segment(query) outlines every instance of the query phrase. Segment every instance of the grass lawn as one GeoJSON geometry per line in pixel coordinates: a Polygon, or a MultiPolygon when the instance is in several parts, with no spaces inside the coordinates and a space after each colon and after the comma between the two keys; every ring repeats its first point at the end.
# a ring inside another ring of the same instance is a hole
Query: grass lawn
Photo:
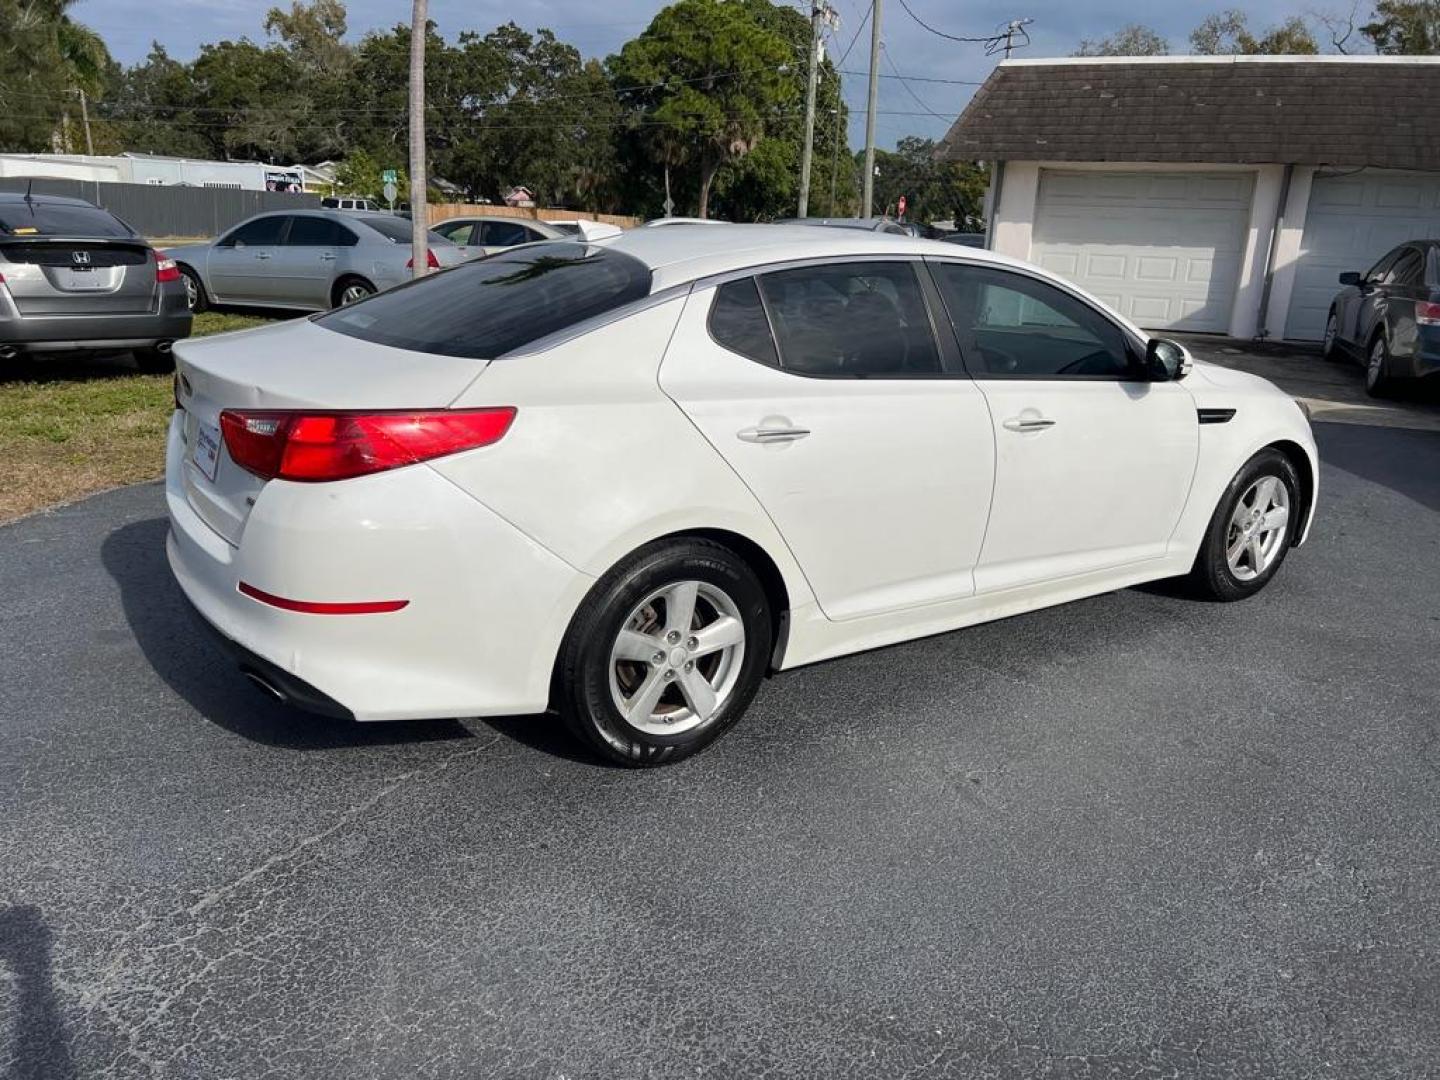
{"type": "MultiPolygon", "coordinates": [[[[172,377],[137,374],[127,357],[56,357],[40,360],[23,359],[0,365],[0,523],[33,511],[115,486],[155,478],[163,473],[164,435],[173,406],[172,377]]],[[[193,337],[246,328],[273,320],[265,316],[209,312],[195,317],[193,337]]]]}

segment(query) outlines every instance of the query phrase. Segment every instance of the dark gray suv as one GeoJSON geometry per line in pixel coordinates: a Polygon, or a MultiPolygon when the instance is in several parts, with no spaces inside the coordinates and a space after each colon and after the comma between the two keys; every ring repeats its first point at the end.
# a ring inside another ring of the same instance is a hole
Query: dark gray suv
{"type": "Polygon", "coordinates": [[[0,191],[0,359],[65,350],[130,350],[143,371],[164,371],[173,368],[170,343],[190,335],[192,318],[176,263],[160,256],[148,243],[117,217],[81,199],[0,191]]]}
{"type": "Polygon", "coordinates": [[[1395,247],[1366,272],[1343,272],[1338,279],[1344,287],[1334,299],[1328,318],[1322,348],[1327,357],[1343,352],[1356,356],[1366,367],[1366,392],[1379,397],[1411,380],[1440,374],[1440,240],[1413,240],[1395,247]]]}

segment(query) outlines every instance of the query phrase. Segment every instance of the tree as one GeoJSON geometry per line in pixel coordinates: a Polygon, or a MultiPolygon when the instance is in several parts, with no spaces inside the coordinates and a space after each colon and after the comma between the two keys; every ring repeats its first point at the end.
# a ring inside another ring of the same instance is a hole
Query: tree
{"type": "Polygon", "coordinates": [[[1229,9],[1221,13],[1210,15],[1190,33],[1190,41],[1193,53],[1210,55],[1263,54],[1317,54],[1320,48],[1303,18],[1294,16],[1267,30],[1263,37],[1256,38],[1249,32],[1246,13],[1237,9],[1229,9]]]}
{"type": "Polygon", "coordinates": [[[92,96],[98,95],[112,62],[101,38],[92,30],[67,15],[75,0],[0,0],[0,150],[34,151],[48,149],[71,106],[74,90],[83,89],[92,96]]]}
{"type": "Polygon", "coordinates": [[[671,129],[675,145],[688,148],[697,169],[697,215],[708,216],[710,196],[716,174],[722,166],[738,161],[760,144],[780,110],[794,99],[794,82],[784,74],[795,55],[784,38],[760,25],[743,6],[718,0],[681,0],[660,12],[641,35],[627,43],[608,63],[617,88],[633,112],[633,123],[639,127],[655,126],[671,129]]]}
{"type": "Polygon", "coordinates": [[[347,28],[347,10],[342,0],[292,0],[289,13],[278,7],[270,8],[263,25],[266,34],[278,37],[301,69],[310,74],[342,75],[348,71],[353,57],[352,49],[343,41],[347,28]]]}
{"type": "Polygon", "coordinates": [[[907,198],[906,219],[925,224],[940,220],[953,220],[962,231],[968,220],[981,218],[984,195],[988,182],[987,171],[976,163],[937,160],[935,140],[910,136],[900,139],[894,152],[877,150],[876,159],[875,202],[886,214],[896,214],[900,196],[907,198]]]}
{"type": "Polygon", "coordinates": [[[1079,47],[1073,55],[1080,57],[1168,55],[1169,43],[1154,30],[1141,24],[1130,24],[1113,34],[1098,40],[1082,39],[1079,47]]]}
{"type": "Polygon", "coordinates": [[[1440,51],[1440,0],[1377,0],[1373,20],[1360,28],[1361,33],[1372,42],[1377,52],[1389,55],[1433,55],[1440,51]]]}

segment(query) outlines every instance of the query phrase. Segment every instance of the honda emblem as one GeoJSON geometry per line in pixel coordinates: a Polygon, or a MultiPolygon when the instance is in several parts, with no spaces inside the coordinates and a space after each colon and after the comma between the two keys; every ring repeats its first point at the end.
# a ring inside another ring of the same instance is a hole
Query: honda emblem
{"type": "Polygon", "coordinates": [[[72,259],[75,265],[80,266],[89,266],[91,263],[91,252],[83,250],[72,251],[72,259]]]}

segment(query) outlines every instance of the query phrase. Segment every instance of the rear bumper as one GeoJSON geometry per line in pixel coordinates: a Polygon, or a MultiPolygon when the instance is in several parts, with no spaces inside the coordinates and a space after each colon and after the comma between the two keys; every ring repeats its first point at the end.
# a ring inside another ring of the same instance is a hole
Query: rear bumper
{"type": "Polygon", "coordinates": [[[189,337],[193,319],[187,308],[179,312],[167,311],[134,315],[9,317],[0,314],[0,343],[12,345],[31,351],[53,351],[72,348],[125,348],[146,347],[161,341],[170,341],[189,337]]]}
{"type": "Polygon", "coordinates": [[[238,651],[240,665],[302,709],[365,720],[507,715],[545,710],[554,660],[571,616],[593,580],[534,542],[426,465],[336,483],[311,485],[272,481],[261,490],[233,546],[194,511],[185,492],[185,470],[191,470],[179,422],[172,422],[167,452],[166,493],[171,525],[166,551],[176,580],[199,613],[238,651]],[[407,599],[403,610],[364,615],[319,615],[283,610],[238,592],[241,580],[277,597],[324,602],[407,599]]]}

